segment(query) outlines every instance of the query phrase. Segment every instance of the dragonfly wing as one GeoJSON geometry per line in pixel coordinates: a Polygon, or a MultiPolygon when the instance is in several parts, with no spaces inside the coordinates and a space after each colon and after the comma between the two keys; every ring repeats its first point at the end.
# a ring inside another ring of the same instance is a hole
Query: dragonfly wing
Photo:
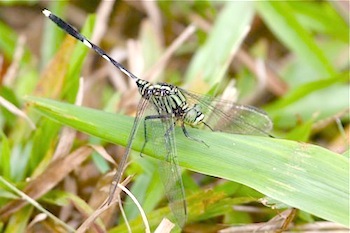
{"type": "Polygon", "coordinates": [[[184,188],[182,181],[180,168],[178,164],[174,130],[175,125],[174,118],[170,115],[163,115],[159,114],[151,119],[146,120],[147,139],[153,146],[154,152],[158,155],[164,157],[164,160],[160,160],[160,166],[159,170],[161,179],[163,183],[165,194],[169,202],[170,207],[178,224],[183,227],[187,217],[187,213],[184,188]]]}
{"type": "Polygon", "coordinates": [[[143,98],[140,99],[138,106],[136,116],[134,120],[133,126],[129,136],[127,145],[124,154],[119,163],[118,168],[113,178],[112,184],[109,193],[109,197],[107,203],[110,204],[114,197],[115,192],[117,188],[117,186],[120,181],[127,162],[128,157],[130,153],[132,144],[139,126],[144,113],[147,108],[149,101],[143,98]]]}
{"type": "Polygon", "coordinates": [[[220,131],[229,133],[255,135],[267,136],[270,134],[268,133],[272,128],[272,122],[266,113],[262,110],[252,106],[236,104],[230,101],[226,101],[211,97],[198,95],[181,89],[181,90],[185,95],[189,104],[196,104],[200,106],[201,112],[205,115],[204,122],[216,131],[220,131]]]}

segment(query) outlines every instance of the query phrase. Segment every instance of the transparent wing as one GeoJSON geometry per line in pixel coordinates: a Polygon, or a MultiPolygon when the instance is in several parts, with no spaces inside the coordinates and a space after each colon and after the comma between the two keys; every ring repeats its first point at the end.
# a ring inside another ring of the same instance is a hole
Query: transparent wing
{"type": "Polygon", "coordinates": [[[111,203],[114,197],[115,192],[117,188],[117,186],[120,181],[122,177],[122,175],[130,153],[132,144],[144,113],[147,108],[149,101],[143,98],[141,98],[138,105],[136,117],[135,117],[132,129],[129,135],[127,146],[126,146],[124,154],[119,163],[118,168],[113,178],[112,184],[110,188],[109,195],[107,202],[109,204],[111,203]]]}
{"type": "Polygon", "coordinates": [[[154,114],[156,111],[152,111],[154,115],[149,115],[145,120],[147,142],[152,144],[155,153],[160,156],[164,156],[164,160],[161,160],[159,168],[160,176],[163,183],[166,197],[168,198],[170,207],[178,224],[183,227],[187,217],[187,213],[184,188],[183,186],[180,169],[177,158],[177,153],[175,141],[174,129],[175,125],[174,118],[170,115],[154,114]]]}
{"type": "Polygon", "coordinates": [[[232,102],[228,101],[220,100],[220,99],[202,95],[195,94],[182,89],[181,90],[186,97],[187,101],[190,106],[196,104],[200,106],[201,112],[205,115],[204,122],[210,126],[213,130],[218,131],[237,134],[259,135],[264,136],[269,136],[269,132],[272,128],[273,125],[272,122],[266,113],[260,109],[256,108],[252,106],[236,104],[232,102]]]}

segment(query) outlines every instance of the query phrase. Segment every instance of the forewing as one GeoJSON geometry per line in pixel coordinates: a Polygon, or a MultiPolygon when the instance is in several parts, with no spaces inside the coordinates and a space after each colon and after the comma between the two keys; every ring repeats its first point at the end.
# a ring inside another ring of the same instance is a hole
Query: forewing
{"type": "Polygon", "coordinates": [[[198,104],[200,106],[201,112],[205,115],[204,122],[212,128],[213,130],[236,134],[260,135],[264,136],[268,136],[270,134],[268,133],[272,128],[272,123],[270,119],[266,113],[262,110],[252,106],[236,104],[232,102],[206,96],[204,96],[192,93],[182,89],[181,90],[185,95],[190,106],[194,104],[198,104]]]}
{"type": "Polygon", "coordinates": [[[180,169],[178,164],[174,130],[174,119],[169,115],[155,114],[160,118],[153,118],[146,121],[147,141],[152,144],[155,154],[165,157],[160,162],[159,170],[160,176],[164,186],[165,194],[168,198],[170,207],[179,225],[183,226],[187,217],[187,211],[186,206],[184,189],[182,181],[180,169]]]}
{"type": "Polygon", "coordinates": [[[124,154],[119,163],[118,168],[113,178],[113,180],[109,193],[109,197],[107,203],[110,204],[114,197],[115,192],[118,184],[120,181],[122,177],[122,175],[130,153],[132,144],[140,124],[142,122],[141,120],[145,111],[148,107],[149,101],[143,98],[141,98],[138,105],[137,110],[137,112],[132,129],[129,135],[128,141],[124,154]]]}

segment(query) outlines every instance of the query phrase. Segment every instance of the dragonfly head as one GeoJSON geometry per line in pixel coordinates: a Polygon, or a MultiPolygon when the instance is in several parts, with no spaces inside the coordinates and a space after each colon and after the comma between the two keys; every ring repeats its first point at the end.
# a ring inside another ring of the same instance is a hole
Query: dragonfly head
{"type": "Polygon", "coordinates": [[[201,111],[201,109],[200,105],[196,104],[193,105],[193,106],[188,109],[188,110],[184,115],[184,121],[187,125],[188,124],[192,126],[195,126],[201,123],[202,123],[203,119],[204,119],[204,115],[201,111]]]}

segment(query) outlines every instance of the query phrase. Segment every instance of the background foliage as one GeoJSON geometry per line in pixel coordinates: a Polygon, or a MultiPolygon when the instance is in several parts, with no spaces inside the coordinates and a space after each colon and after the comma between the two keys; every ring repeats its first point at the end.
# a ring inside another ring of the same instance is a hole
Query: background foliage
{"type": "MultiPolygon", "coordinates": [[[[305,2],[236,2],[218,3],[209,1],[193,2],[142,2],[56,1],[52,2],[26,1],[5,1],[0,3],[0,120],[1,130],[0,153],[0,229],[5,232],[43,231],[62,232],[79,228],[89,215],[93,214],[107,196],[114,165],[108,160],[111,156],[117,163],[123,152],[139,98],[135,85],[112,66],[61,31],[40,12],[46,7],[81,30],[83,34],[102,47],[139,77],[153,81],[165,81],[198,93],[220,96],[231,101],[258,106],[266,110],[273,122],[275,139],[260,137],[206,132],[191,128],[191,133],[198,135],[210,145],[209,149],[188,141],[179,130],[176,134],[177,146],[180,165],[185,168],[183,173],[190,218],[182,231],[189,232],[216,232],[231,227],[238,231],[263,230],[267,228],[300,230],[313,229],[341,229],[349,226],[349,51],[349,8],[346,2],[309,1],[305,2]],[[18,195],[26,199],[19,202],[18,195]]],[[[164,196],[157,169],[159,157],[148,147],[144,153],[148,156],[140,157],[138,152],[143,141],[141,131],[135,141],[130,163],[124,175],[134,175],[128,186],[141,203],[154,230],[164,217],[173,219],[164,196]]],[[[127,230],[118,206],[114,205],[101,215],[89,231],[123,232],[127,230]]],[[[145,231],[138,210],[126,196],[123,205],[133,233],[145,231]]]]}

